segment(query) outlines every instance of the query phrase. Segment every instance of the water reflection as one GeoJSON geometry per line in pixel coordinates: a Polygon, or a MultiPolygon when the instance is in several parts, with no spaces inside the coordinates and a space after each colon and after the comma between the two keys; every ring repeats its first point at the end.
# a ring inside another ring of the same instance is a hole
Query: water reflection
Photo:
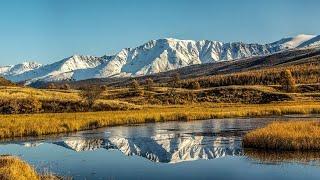
{"type": "MultiPolygon", "coordinates": [[[[273,118],[231,119],[186,122],[174,122],[113,127],[69,134],[42,137],[27,139],[14,139],[0,143],[0,154],[11,154],[19,156],[26,161],[37,168],[40,172],[44,169],[48,169],[52,172],[62,175],[71,176],[75,179],[166,179],[246,179],[250,180],[263,179],[281,179],[288,180],[319,179],[320,175],[319,166],[309,166],[318,165],[320,153],[302,152],[289,153],[252,151],[242,148],[242,137],[247,131],[261,127],[274,120],[284,120],[284,118],[273,118]]],[[[287,119],[295,119],[295,117],[288,117],[287,119]]]]}
{"type": "Polygon", "coordinates": [[[186,161],[204,159],[211,159],[221,157],[228,155],[241,155],[243,154],[240,137],[203,136],[197,135],[160,134],[150,137],[132,137],[128,138],[124,137],[111,137],[103,139],[94,139],[74,138],[58,142],[54,142],[54,144],[76,151],[85,151],[96,150],[102,148],[109,150],[114,149],[121,151],[124,155],[130,156],[135,155],[143,157],[155,162],[170,163],[176,163],[186,161]]]}
{"type": "MultiPolygon", "coordinates": [[[[250,130],[261,127],[272,121],[280,120],[277,116],[274,118],[235,119],[212,120],[188,122],[174,122],[114,127],[76,133],[56,137],[35,139],[24,139],[7,142],[9,144],[19,144],[27,148],[36,148],[44,144],[51,144],[71,150],[75,152],[86,151],[106,150],[106,154],[110,150],[117,150],[127,156],[139,156],[154,162],[167,163],[177,163],[185,161],[204,160],[212,159],[227,156],[246,156],[257,161],[265,163],[271,163],[280,162],[291,159],[301,162],[306,162],[315,160],[319,160],[319,153],[307,153],[301,152],[297,153],[263,152],[242,149],[242,138],[245,133],[250,130]]],[[[281,120],[288,120],[283,118],[281,120]]]]}
{"type": "Polygon", "coordinates": [[[274,119],[271,119],[262,121],[258,119],[227,119],[223,120],[214,120],[187,122],[175,122],[152,124],[147,124],[135,126],[125,126],[102,129],[77,133],[61,137],[57,137],[44,139],[16,140],[15,142],[26,147],[36,147],[44,143],[49,143],[72,150],[76,152],[85,151],[94,151],[99,149],[112,150],[117,150],[128,156],[140,156],[154,162],[169,163],[177,163],[185,161],[190,161],[204,159],[212,159],[227,156],[239,156],[243,155],[242,142],[242,136],[247,131],[261,126],[274,119]]]}
{"type": "Polygon", "coordinates": [[[298,163],[314,165],[320,165],[320,152],[312,151],[266,151],[250,149],[245,149],[244,152],[245,156],[251,160],[255,161],[259,163],[268,164],[278,164],[286,162],[289,163],[298,163]]]}

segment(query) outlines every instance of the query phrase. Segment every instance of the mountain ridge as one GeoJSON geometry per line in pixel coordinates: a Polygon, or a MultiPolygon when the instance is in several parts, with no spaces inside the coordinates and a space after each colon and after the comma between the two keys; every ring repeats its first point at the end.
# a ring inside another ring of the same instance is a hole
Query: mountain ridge
{"type": "Polygon", "coordinates": [[[172,38],[167,38],[149,41],[135,48],[125,48],[114,55],[97,57],[93,56],[74,55],[51,64],[43,65],[36,63],[27,63],[10,66],[0,67],[0,75],[14,82],[25,82],[28,84],[39,81],[50,82],[63,81],[67,80],[74,81],[96,78],[117,77],[125,77],[140,76],[158,73],[181,68],[192,65],[233,60],[250,57],[258,56],[262,56],[290,49],[299,48],[308,48],[320,45],[320,36],[308,35],[301,34],[295,37],[285,38],[275,42],[267,44],[248,43],[238,42],[225,43],[217,41],[203,40],[199,41],[187,40],[180,40],[172,38]]]}

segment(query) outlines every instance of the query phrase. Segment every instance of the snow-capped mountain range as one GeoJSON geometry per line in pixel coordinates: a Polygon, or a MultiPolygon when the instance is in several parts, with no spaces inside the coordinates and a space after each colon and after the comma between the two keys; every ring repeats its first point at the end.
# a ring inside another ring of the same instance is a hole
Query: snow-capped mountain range
{"type": "MultiPolygon", "coordinates": [[[[205,160],[229,156],[239,156],[243,155],[242,138],[238,136],[222,137],[224,136],[205,136],[183,135],[181,136],[177,134],[159,134],[149,137],[119,137],[97,138],[72,138],[61,141],[53,142],[52,143],[77,152],[84,151],[94,151],[100,149],[113,150],[117,150],[127,156],[140,156],[150,160],[150,161],[164,163],[177,163],[186,161],[205,160]]],[[[20,144],[26,147],[35,147],[41,145],[41,142],[35,142],[33,143],[26,143],[20,144]]]]}
{"type": "Polygon", "coordinates": [[[308,48],[316,46],[320,46],[320,36],[308,35],[301,34],[295,37],[289,38],[285,38],[275,42],[267,44],[248,44],[240,42],[226,43],[215,41],[204,40],[200,41],[186,40],[181,40],[169,38],[166,39],[152,40],[136,48],[126,48],[114,55],[97,57],[91,56],[75,55],[51,64],[43,65],[33,62],[27,62],[20,64],[9,66],[0,67],[0,75],[14,82],[25,82],[28,84],[38,81],[44,81],[46,82],[68,80],[80,80],[96,78],[135,76],[139,76],[167,71],[191,65],[213,62],[232,60],[255,56],[262,56],[289,49],[298,48],[308,48]]]}

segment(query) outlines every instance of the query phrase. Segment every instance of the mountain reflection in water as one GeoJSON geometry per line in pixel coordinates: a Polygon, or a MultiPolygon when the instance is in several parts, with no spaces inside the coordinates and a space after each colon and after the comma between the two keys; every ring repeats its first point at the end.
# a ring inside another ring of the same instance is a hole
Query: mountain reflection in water
{"type": "MultiPolygon", "coordinates": [[[[167,163],[177,163],[186,161],[205,160],[228,156],[245,156],[250,160],[265,163],[273,163],[285,161],[292,161],[305,163],[311,161],[319,161],[320,153],[293,152],[268,152],[248,150],[244,150],[242,146],[242,138],[245,133],[250,130],[261,127],[272,121],[279,119],[274,118],[266,118],[262,119],[256,118],[254,119],[236,119],[212,120],[192,122],[174,122],[166,123],[146,124],[134,126],[127,126],[113,127],[88,131],[52,138],[46,138],[43,140],[24,140],[16,143],[32,148],[36,146],[41,146],[42,143],[47,144],[52,144],[69,149],[76,152],[85,151],[94,151],[99,149],[112,150],[117,150],[128,156],[139,156],[154,162],[167,163]]],[[[282,120],[286,120],[284,117],[282,120]]]]}
{"type": "Polygon", "coordinates": [[[71,139],[59,142],[55,142],[53,143],[76,151],[85,151],[94,150],[102,148],[107,149],[115,149],[120,151],[124,154],[130,156],[134,155],[141,156],[155,162],[170,163],[202,159],[211,159],[221,157],[228,155],[242,155],[243,151],[241,145],[241,141],[240,137],[213,137],[205,136],[183,135],[182,136],[174,134],[161,134],[150,137],[133,137],[129,138],[121,137],[113,137],[102,139],[85,139],[81,138],[77,139],[71,139]]]}

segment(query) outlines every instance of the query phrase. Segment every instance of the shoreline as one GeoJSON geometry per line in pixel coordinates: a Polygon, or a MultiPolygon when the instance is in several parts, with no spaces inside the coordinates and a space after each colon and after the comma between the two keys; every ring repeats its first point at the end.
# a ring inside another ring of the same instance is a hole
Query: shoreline
{"type": "MultiPolygon", "coordinates": [[[[123,126],[137,126],[152,123],[150,124],[157,123],[163,123],[178,122],[176,121],[159,121],[157,122],[145,122],[133,124],[127,124],[101,127],[90,129],[76,131],[51,134],[35,136],[14,137],[8,138],[0,139],[0,144],[15,143],[27,142],[32,141],[39,141],[47,139],[54,140],[65,137],[70,135],[74,135],[78,133],[82,133],[109,128],[123,126]]],[[[297,119],[292,121],[294,121],[307,119],[314,118],[320,118],[320,114],[290,114],[286,115],[270,115],[264,116],[248,117],[250,116],[242,117],[232,117],[228,118],[210,119],[188,120],[190,121],[179,121],[182,122],[203,121],[217,120],[236,119],[234,118],[241,119],[276,119],[276,121],[283,122],[287,122],[287,120],[278,120],[279,118],[297,119]]],[[[256,150],[260,150],[262,149],[247,148],[250,149],[256,150]]],[[[316,120],[308,120],[311,121],[318,121],[316,120]]]]}
{"type": "Polygon", "coordinates": [[[281,102],[283,103],[259,104],[201,104],[187,105],[165,106],[152,106],[146,107],[140,110],[118,111],[93,112],[77,113],[66,113],[32,114],[10,115],[0,115],[0,139],[8,139],[18,137],[38,137],[44,135],[51,135],[63,133],[68,133],[86,130],[89,130],[106,127],[133,124],[160,122],[175,121],[187,121],[211,119],[236,118],[257,117],[299,114],[319,114],[320,110],[320,102],[281,102]]]}

